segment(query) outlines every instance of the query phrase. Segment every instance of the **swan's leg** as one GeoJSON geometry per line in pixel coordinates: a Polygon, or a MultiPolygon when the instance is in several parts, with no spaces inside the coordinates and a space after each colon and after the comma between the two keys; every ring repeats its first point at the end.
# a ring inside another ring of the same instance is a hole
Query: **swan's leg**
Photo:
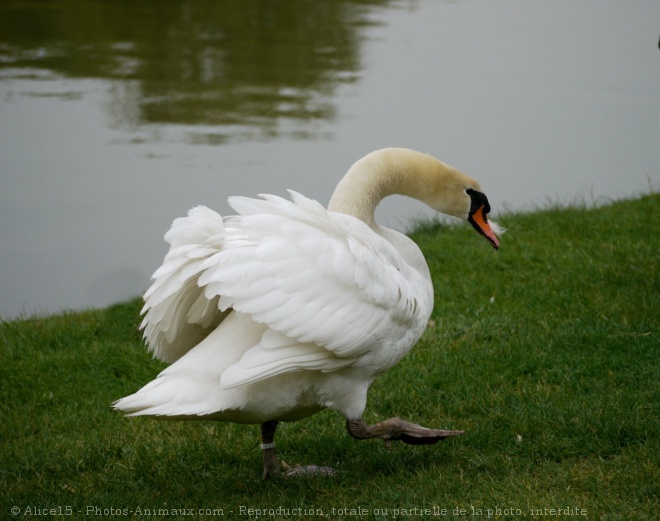
{"type": "Polygon", "coordinates": [[[465,431],[454,431],[430,429],[404,421],[398,418],[392,418],[376,424],[371,425],[365,424],[361,418],[354,420],[347,420],[346,425],[348,431],[351,436],[357,439],[382,438],[386,443],[397,440],[414,445],[420,445],[433,444],[448,437],[462,435],[465,431]]]}
{"type": "Polygon", "coordinates": [[[337,473],[332,467],[322,467],[314,465],[289,467],[285,462],[279,462],[275,454],[275,448],[274,437],[278,422],[273,420],[265,422],[261,424],[262,455],[263,463],[263,478],[266,479],[273,475],[282,474],[287,477],[318,475],[322,475],[331,476],[337,473]]]}
{"type": "Polygon", "coordinates": [[[282,471],[282,467],[275,454],[275,445],[274,440],[275,432],[277,428],[278,422],[273,420],[274,421],[268,421],[261,424],[261,430],[263,470],[263,478],[266,479],[274,474],[280,474],[282,471]]]}

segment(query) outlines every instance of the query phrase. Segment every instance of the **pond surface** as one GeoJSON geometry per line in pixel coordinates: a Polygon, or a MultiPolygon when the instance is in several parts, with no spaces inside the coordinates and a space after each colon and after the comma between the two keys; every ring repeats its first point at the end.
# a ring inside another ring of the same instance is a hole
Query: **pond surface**
{"type": "MultiPolygon", "coordinates": [[[[0,6],[0,318],[111,304],[143,293],[167,248],[161,238],[174,218],[203,203],[226,215],[228,195],[285,194],[287,187],[326,203],[337,181],[354,161],[371,150],[387,146],[405,146],[428,152],[479,179],[494,209],[529,209],[551,203],[598,202],[648,192],[660,180],[660,51],[658,47],[660,4],[657,0],[623,1],[514,0],[308,1],[269,2],[264,0],[199,1],[57,0],[42,2],[4,0],[0,6]]],[[[415,202],[395,197],[384,202],[377,215],[381,222],[402,229],[429,212],[415,202]]]]}

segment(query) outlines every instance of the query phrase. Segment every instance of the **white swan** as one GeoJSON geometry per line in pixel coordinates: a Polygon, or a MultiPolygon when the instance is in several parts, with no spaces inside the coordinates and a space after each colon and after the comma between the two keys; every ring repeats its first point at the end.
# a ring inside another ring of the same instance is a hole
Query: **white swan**
{"type": "MultiPolygon", "coordinates": [[[[238,215],[225,219],[206,207],[193,208],[185,218],[176,219],[165,238],[171,246],[145,297],[144,336],[155,357],[173,363],[143,389],[112,404],[129,415],[179,419],[202,419],[261,424],[264,477],[284,471],[274,452],[274,435],[278,421],[297,421],[328,407],[346,416],[348,432],[357,439],[377,437],[414,444],[429,444],[463,432],[429,429],[394,418],[369,426],[361,420],[372,380],[395,365],[419,339],[427,324],[433,307],[433,289],[428,268],[420,250],[407,236],[376,224],[373,211],[381,199],[394,193],[414,197],[440,212],[465,219],[497,249],[499,242],[487,219],[490,206],[476,181],[430,156],[409,149],[391,148],[375,151],[355,163],[336,188],[327,210],[318,203],[292,191],[292,201],[266,194],[260,200],[234,196],[228,201],[238,215]]],[[[329,468],[312,466],[288,470],[292,473],[303,471],[332,472],[329,468]]]]}

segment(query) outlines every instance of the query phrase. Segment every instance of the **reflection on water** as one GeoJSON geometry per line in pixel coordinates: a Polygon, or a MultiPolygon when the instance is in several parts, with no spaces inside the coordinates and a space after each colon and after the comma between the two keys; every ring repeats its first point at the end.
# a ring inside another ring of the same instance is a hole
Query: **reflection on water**
{"type": "MultiPolygon", "coordinates": [[[[640,0],[632,6],[618,0],[506,0],[379,0],[226,0],[210,2],[199,0],[3,0],[0,4],[0,317],[103,305],[141,294],[166,250],[162,237],[172,220],[201,203],[227,214],[227,195],[286,194],[287,187],[326,203],[337,181],[353,161],[372,150],[386,146],[405,146],[429,152],[479,179],[494,209],[527,208],[546,201],[569,202],[579,198],[592,202],[636,194],[658,186],[660,174],[660,55],[657,45],[660,2],[640,0]]],[[[430,215],[406,198],[389,198],[377,209],[377,218],[386,225],[405,228],[412,218],[430,215]]]]}
{"type": "Polygon", "coordinates": [[[276,2],[264,0],[234,0],[218,2],[203,2],[191,0],[141,2],[108,0],[97,2],[59,0],[37,7],[29,1],[5,1],[0,9],[0,68],[39,75],[45,71],[70,77],[133,80],[112,105],[115,120],[127,125],[142,123],[200,125],[214,127],[212,132],[193,132],[189,137],[193,142],[208,141],[218,143],[230,138],[254,138],[255,134],[269,136],[277,134],[282,119],[296,120],[295,138],[315,137],[315,121],[333,119],[336,111],[332,96],[338,85],[356,80],[360,69],[359,47],[363,30],[374,23],[370,16],[371,9],[388,5],[389,0],[337,1],[316,2],[307,0],[276,2]]]}

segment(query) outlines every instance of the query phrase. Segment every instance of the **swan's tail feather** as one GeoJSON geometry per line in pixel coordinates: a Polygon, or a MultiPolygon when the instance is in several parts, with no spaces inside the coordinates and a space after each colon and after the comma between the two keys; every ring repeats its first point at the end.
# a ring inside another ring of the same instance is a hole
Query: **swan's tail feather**
{"type": "Polygon", "coordinates": [[[160,376],[135,393],[118,400],[112,404],[114,409],[124,412],[128,416],[179,417],[186,416],[193,417],[204,416],[216,413],[223,409],[222,402],[216,393],[208,393],[214,387],[204,380],[195,380],[185,376],[160,374],[160,376]]]}

